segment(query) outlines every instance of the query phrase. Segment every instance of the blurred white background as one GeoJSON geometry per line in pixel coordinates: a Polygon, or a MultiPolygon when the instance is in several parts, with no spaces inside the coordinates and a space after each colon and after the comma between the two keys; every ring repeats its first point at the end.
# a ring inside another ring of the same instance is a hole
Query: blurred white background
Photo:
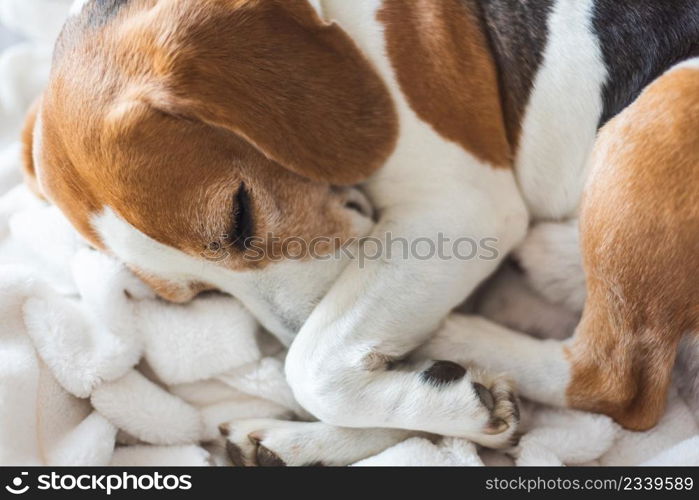
{"type": "Polygon", "coordinates": [[[50,64],[53,43],[68,13],[72,0],[0,0],[0,193],[4,192],[20,180],[20,131],[27,109],[44,87],[47,77],[50,64]]]}
{"type": "Polygon", "coordinates": [[[16,34],[12,32],[0,24],[0,51],[13,44],[21,40],[21,38],[16,34]]]}

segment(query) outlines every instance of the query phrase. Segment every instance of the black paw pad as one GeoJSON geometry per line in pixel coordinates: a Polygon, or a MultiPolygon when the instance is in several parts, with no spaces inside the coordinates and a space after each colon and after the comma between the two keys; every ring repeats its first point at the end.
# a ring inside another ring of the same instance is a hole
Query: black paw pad
{"type": "Polygon", "coordinates": [[[437,386],[448,384],[454,382],[463,378],[466,373],[466,369],[460,365],[449,361],[436,361],[431,367],[424,371],[421,375],[423,381],[431,384],[437,386]]]}

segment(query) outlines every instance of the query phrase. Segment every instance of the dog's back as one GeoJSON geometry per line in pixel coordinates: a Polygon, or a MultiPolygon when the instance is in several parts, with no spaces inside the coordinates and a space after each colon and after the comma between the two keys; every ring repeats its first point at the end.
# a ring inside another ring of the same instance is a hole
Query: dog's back
{"type": "Polygon", "coordinates": [[[499,72],[503,105],[510,140],[516,147],[516,174],[530,210],[537,219],[558,219],[575,215],[587,173],[587,163],[599,129],[633,102],[648,85],[678,62],[699,55],[699,3],[693,0],[537,0],[526,2],[514,0],[468,0],[464,5],[479,4],[499,72]]]}

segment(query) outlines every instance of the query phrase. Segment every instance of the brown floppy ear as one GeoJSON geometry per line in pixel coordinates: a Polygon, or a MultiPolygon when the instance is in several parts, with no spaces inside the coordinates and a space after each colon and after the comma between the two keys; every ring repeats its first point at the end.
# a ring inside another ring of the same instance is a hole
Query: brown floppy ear
{"type": "Polygon", "coordinates": [[[39,110],[42,98],[38,97],[31,106],[26,117],[22,133],[22,144],[23,166],[24,181],[28,188],[37,196],[42,199],[45,199],[37,180],[33,156],[34,131],[39,110]]]}
{"type": "Polygon", "coordinates": [[[324,23],[306,0],[222,0],[200,3],[185,11],[174,10],[173,15],[178,15],[177,30],[170,30],[169,36],[178,40],[159,62],[159,79],[166,79],[165,103],[155,103],[174,114],[192,117],[232,132],[245,139],[270,159],[298,174],[314,180],[338,184],[354,184],[366,178],[383,164],[393,149],[397,134],[397,122],[392,100],[382,80],[354,43],[337,25],[324,23]]]}

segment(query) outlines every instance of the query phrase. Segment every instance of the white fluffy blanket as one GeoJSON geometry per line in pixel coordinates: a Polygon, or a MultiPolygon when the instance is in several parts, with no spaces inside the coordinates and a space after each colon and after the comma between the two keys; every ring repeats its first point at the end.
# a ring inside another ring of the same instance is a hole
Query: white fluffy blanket
{"type": "MultiPolygon", "coordinates": [[[[222,422],[253,417],[285,418],[298,409],[283,377],[281,348],[260,331],[254,319],[232,298],[208,295],[184,306],[159,302],[145,286],[117,262],[86,247],[57,209],[35,199],[20,185],[19,132],[25,110],[43,86],[49,68],[51,45],[70,6],[70,0],[0,0],[0,21],[29,40],[5,51],[0,58],[0,465],[197,465],[226,463],[216,425],[222,422]]],[[[699,427],[689,408],[673,391],[665,418],[657,428],[647,433],[624,432],[606,417],[573,411],[528,406],[525,437],[512,455],[480,451],[464,440],[449,438],[437,444],[414,437],[360,463],[364,465],[456,465],[515,464],[522,465],[608,464],[699,465],[699,427]]]]}

